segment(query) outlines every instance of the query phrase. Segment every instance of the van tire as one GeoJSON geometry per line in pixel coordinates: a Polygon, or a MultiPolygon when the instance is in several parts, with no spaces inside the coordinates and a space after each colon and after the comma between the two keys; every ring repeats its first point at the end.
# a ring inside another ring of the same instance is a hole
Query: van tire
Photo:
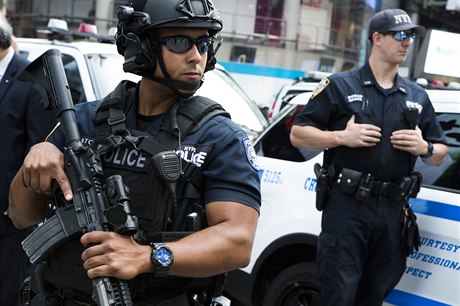
{"type": "Polygon", "coordinates": [[[261,305],[268,306],[306,305],[311,306],[320,306],[321,304],[319,278],[316,266],[316,264],[312,262],[302,262],[289,267],[279,273],[270,284],[267,290],[261,305]]]}

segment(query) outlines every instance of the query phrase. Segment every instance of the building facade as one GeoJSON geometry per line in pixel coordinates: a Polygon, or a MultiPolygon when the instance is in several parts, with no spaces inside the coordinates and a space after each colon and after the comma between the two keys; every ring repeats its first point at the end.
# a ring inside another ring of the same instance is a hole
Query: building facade
{"type": "MultiPolygon", "coordinates": [[[[332,73],[351,69],[364,63],[369,47],[367,39],[367,25],[370,18],[375,12],[385,8],[398,7],[407,11],[415,22],[431,28],[460,33],[460,12],[456,10],[446,10],[449,1],[422,0],[408,1],[390,0],[386,1],[376,0],[213,0],[221,13],[224,23],[222,34],[225,41],[217,56],[220,61],[247,63],[256,65],[308,71],[314,70],[332,73]]],[[[128,1],[112,0],[34,0],[29,1],[11,0],[2,0],[0,7],[12,22],[16,36],[35,37],[38,29],[46,27],[49,18],[64,18],[72,29],[76,30],[81,22],[88,22],[96,25],[100,34],[107,34],[110,27],[116,26],[116,8],[128,1]]],[[[421,40],[417,40],[413,53],[420,47],[421,40]]],[[[409,67],[414,61],[411,54],[407,63],[409,67]]]]}

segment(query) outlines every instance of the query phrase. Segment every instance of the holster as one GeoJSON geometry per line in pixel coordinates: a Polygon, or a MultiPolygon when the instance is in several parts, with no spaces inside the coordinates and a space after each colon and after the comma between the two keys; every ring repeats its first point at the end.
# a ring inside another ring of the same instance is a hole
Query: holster
{"type": "Polygon", "coordinates": [[[423,175],[419,172],[415,171],[410,176],[412,180],[412,184],[410,188],[408,193],[409,197],[414,198],[417,196],[421,188],[422,183],[423,179],[423,175]]]}
{"type": "Polygon", "coordinates": [[[416,221],[417,217],[411,208],[410,204],[406,202],[402,212],[401,218],[402,226],[402,245],[405,256],[409,256],[414,250],[418,251],[419,247],[421,244],[420,239],[420,235],[418,225],[416,221]]]}
{"type": "Polygon", "coordinates": [[[334,176],[336,176],[332,173],[334,170],[333,166],[329,167],[329,172],[318,163],[314,164],[314,170],[316,177],[317,181],[316,186],[316,207],[318,211],[322,211],[326,206],[329,200],[330,196],[330,191],[332,183],[331,181],[334,176]]]}

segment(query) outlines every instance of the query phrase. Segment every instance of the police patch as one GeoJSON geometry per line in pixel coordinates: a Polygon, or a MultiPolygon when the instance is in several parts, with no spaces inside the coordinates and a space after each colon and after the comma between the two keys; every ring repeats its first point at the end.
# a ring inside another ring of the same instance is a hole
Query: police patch
{"type": "Polygon", "coordinates": [[[312,99],[314,98],[320,93],[330,84],[330,80],[327,78],[323,78],[318,84],[316,88],[313,90],[312,95],[310,99],[312,99]]]}
{"type": "Polygon", "coordinates": [[[423,108],[423,107],[420,103],[411,101],[406,101],[406,106],[409,108],[415,108],[417,109],[419,114],[422,112],[423,108]]]}
{"type": "Polygon", "coordinates": [[[251,142],[248,137],[245,137],[243,140],[243,144],[246,152],[246,156],[249,163],[257,172],[259,170],[259,166],[257,160],[257,156],[251,142]]]}

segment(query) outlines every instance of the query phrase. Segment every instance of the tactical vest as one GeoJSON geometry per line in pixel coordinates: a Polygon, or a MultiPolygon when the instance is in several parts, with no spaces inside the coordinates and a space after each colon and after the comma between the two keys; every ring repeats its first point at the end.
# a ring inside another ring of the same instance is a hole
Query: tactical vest
{"type": "MultiPolygon", "coordinates": [[[[181,139],[196,131],[208,120],[219,115],[231,117],[219,104],[207,98],[198,96],[178,101],[172,107],[162,126],[159,134],[155,136],[126,127],[126,113],[130,107],[136,107],[136,103],[125,103],[136,98],[136,84],[128,81],[122,81],[111,94],[101,100],[93,117],[96,131],[96,141],[99,145],[97,150],[103,163],[104,179],[114,174],[121,174],[123,181],[129,188],[130,204],[132,212],[138,218],[139,230],[135,238],[140,244],[147,244],[151,242],[170,241],[176,240],[206,226],[204,213],[204,209],[199,203],[201,195],[201,171],[199,167],[181,158],[181,171],[178,182],[165,182],[160,175],[154,158],[161,152],[175,152],[179,144],[179,132],[181,139]],[[187,215],[176,220],[176,207],[181,205],[184,212],[184,204],[187,215]],[[181,189],[177,193],[180,197],[176,199],[174,190],[181,189]]],[[[88,294],[92,293],[92,285],[82,267],[80,256],[83,249],[78,240],[73,240],[58,248],[49,259],[44,275],[47,281],[58,287],[69,287],[88,294]]],[[[148,274],[143,274],[130,281],[130,289],[134,301],[139,297],[157,300],[159,295],[172,296],[193,286],[201,286],[218,288],[224,279],[223,275],[200,281],[179,277],[158,281],[148,274]],[[191,285],[192,281],[198,285],[191,285]]]]}

